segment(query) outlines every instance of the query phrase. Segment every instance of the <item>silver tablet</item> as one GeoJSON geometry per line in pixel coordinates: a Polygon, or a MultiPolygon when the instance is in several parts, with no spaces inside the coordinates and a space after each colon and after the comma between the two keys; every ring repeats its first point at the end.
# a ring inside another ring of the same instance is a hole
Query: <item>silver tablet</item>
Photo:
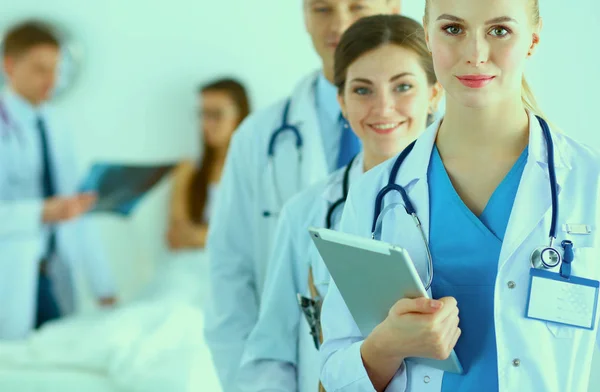
{"type": "MultiPolygon", "coordinates": [[[[310,235],[339,290],[360,331],[365,337],[387,317],[390,308],[401,298],[429,297],[422,283],[408,252],[401,248],[383,242],[322,228],[309,228],[310,235]]],[[[410,358],[409,360],[449,372],[463,374],[463,368],[453,350],[449,358],[443,361],[425,358],[410,358]]]]}

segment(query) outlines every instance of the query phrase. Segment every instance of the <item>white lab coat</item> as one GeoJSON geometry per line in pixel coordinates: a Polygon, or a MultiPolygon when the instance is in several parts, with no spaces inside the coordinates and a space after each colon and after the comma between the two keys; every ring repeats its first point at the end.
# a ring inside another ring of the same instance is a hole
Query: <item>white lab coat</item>
{"type": "MultiPolygon", "coordinates": [[[[343,196],[343,181],[346,167],[333,173],[326,179],[301,192],[286,203],[281,213],[276,231],[264,292],[262,298],[259,319],[248,339],[242,360],[239,378],[239,388],[245,392],[275,391],[304,392],[315,392],[318,388],[320,369],[319,357],[305,317],[300,310],[297,298],[298,293],[307,297],[311,297],[308,285],[308,268],[313,267],[313,279],[321,296],[325,295],[329,282],[329,275],[308,232],[309,227],[325,227],[329,207],[343,196]]],[[[349,173],[349,184],[363,173],[362,153],[354,161],[349,173]]],[[[332,229],[337,228],[343,207],[342,205],[336,208],[332,218],[332,229]]]]}
{"type": "MultiPolygon", "coordinates": [[[[551,203],[546,146],[538,121],[530,116],[529,156],[510,218],[499,260],[494,303],[498,361],[499,391],[586,392],[598,326],[592,331],[524,318],[529,288],[530,256],[533,249],[547,243],[551,217],[551,203]],[[512,363],[515,359],[521,360],[517,367],[512,363]]],[[[573,240],[575,247],[575,260],[572,265],[572,273],[577,276],[598,280],[600,276],[599,256],[600,190],[600,155],[558,132],[553,132],[556,174],[559,187],[559,210],[558,245],[564,238],[573,240]],[[592,235],[570,235],[562,226],[569,223],[583,223],[592,226],[592,235]]],[[[374,391],[361,359],[360,348],[363,338],[341,297],[338,288],[332,282],[323,306],[322,322],[325,341],[320,353],[324,362],[321,376],[327,391],[374,391]]],[[[351,189],[343,214],[340,231],[370,237],[376,193],[387,184],[394,159],[364,175],[351,189]]],[[[399,171],[396,182],[405,188],[422,222],[425,233],[429,232],[429,194],[427,180],[427,169],[439,122],[422,135],[399,171]]],[[[423,243],[412,219],[401,205],[388,212],[383,221],[382,240],[407,248],[423,279],[426,275],[427,267],[423,243]]],[[[386,391],[440,392],[443,372],[408,360],[401,366],[386,391]]],[[[401,197],[394,191],[385,198],[385,205],[401,202],[401,197]]]]}
{"type": "MultiPolygon", "coordinates": [[[[272,132],[281,126],[285,100],[266,109],[253,114],[247,118],[233,136],[223,174],[219,196],[209,230],[207,248],[209,256],[211,289],[206,309],[205,335],[225,391],[236,391],[234,384],[245,342],[258,318],[259,304],[269,257],[272,238],[280,209],[272,177],[268,169],[268,147],[272,132]],[[264,211],[268,211],[272,214],[265,218],[264,211]]],[[[299,83],[292,95],[289,122],[297,126],[303,138],[302,161],[298,168],[298,151],[295,144],[296,140],[291,132],[286,132],[278,138],[275,149],[274,172],[279,190],[284,202],[301,190],[327,176],[328,169],[316,112],[314,86],[319,72],[315,72],[299,83]]]]}
{"type": "MultiPolygon", "coordinates": [[[[18,133],[4,122],[0,122],[0,305],[0,339],[15,339],[25,337],[34,327],[37,302],[37,287],[40,260],[46,247],[45,236],[47,229],[41,220],[43,205],[43,199],[25,199],[17,193],[15,186],[21,177],[35,175],[32,164],[23,155],[23,149],[36,147],[23,139],[27,132],[37,132],[30,124],[26,124],[11,115],[10,99],[3,99],[5,108],[12,124],[17,124],[18,133]]],[[[73,311],[76,305],[74,297],[73,276],[74,272],[88,274],[92,288],[98,297],[115,296],[114,283],[97,233],[86,217],[56,226],[57,255],[50,264],[56,295],[63,312],[68,314],[73,311]]],[[[50,111],[46,108],[43,112],[46,120],[54,183],[58,194],[75,194],[80,178],[74,156],[75,151],[71,136],[64,127],[58,126],[50,111]]],[[[2,98],[11,93],[4,91],[2,98]]]]}

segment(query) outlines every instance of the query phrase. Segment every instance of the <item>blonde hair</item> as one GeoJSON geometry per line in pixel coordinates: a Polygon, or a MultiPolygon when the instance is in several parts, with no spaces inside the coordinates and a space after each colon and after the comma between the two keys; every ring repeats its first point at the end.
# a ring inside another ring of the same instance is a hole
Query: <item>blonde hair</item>
{"type": "MultiPolygon", "coordinates": [[[[522,80],[521,96],[523,104],[526,109],[530,112],[543,118],[546,119],[541,109],[529,84],[523,75],[522,80]]],[[[540,24],[540,17],[539,0],[529,0],[532,5],[531,23],[536,26],[540,24]]],[[[429,17],[429,13],[428,11],[431,0],[426,0],[425,5],[424,20],[427,24],[429,17]]]]}

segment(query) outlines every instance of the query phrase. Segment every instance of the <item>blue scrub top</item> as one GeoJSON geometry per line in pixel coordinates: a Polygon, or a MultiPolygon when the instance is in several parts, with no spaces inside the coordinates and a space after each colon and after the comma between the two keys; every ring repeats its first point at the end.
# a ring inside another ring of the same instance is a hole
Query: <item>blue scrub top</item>
{"type": "Polygon", "coordinates": [[[444,373],[442,388],[442,392],[498,391],[498,373],[494,315],[494,291],[500,253],[504,236],[528,154],[526,148],[513,167],[492,195],[482,214],[478,217],[466,206],[454,188],[443,164],[438,150],[434,146],[428,171],[430,199],[430,244],[434,267],[434,278],[432,284],[432,294],[434,298],[451,296],[457,299],[462,334],[455,349],[466,373],[462,375],[444,373]]]}

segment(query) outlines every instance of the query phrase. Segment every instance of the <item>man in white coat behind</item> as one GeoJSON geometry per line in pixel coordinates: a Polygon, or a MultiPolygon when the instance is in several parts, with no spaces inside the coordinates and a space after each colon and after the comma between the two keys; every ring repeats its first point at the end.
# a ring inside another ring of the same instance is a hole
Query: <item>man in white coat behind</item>
{"type": "Polygon", "coordinates": [[[77,171],[71,135],[60,125],[47,104],[55,84],[57,67],[60,55],[60,42],[49,27],[34,21],[26,21],[12,28],[3,39],[2,63],[7,85],[0,94],[0,339],[25,338],[29,332],[49,321],[58,319],[75,308],[73,281],[74,271],[85,271],[89,275],[92,287],[101,305],[107,306],[115,303],[115,287],[98,237],[87,220],[79,217],[91,207],[96,199],[94,195],[77,193],[77,186],[81,179],[77,171]]]}
{"type": "Polygon", "coordinates": [[[336,88],[332,83],[334,71],[334,52],[342,34],[354,21],[366,16],[399,12],[399,0],[303,0],[305,27],[322,62],[322,68],[300,81],[290,97],[248,117],[233,136],[220,188],[220,193],[209,230],[207,245],[210,262],[210,293],[206,309],[205,334],[224,392],[238,391],[234,386],[245,342],[257,321],[260,302],[274,230],[279,210],[290,197],[339,168],[345,166],[360,149],[360,144],[341,116],[336,97],[336,88]]]}

